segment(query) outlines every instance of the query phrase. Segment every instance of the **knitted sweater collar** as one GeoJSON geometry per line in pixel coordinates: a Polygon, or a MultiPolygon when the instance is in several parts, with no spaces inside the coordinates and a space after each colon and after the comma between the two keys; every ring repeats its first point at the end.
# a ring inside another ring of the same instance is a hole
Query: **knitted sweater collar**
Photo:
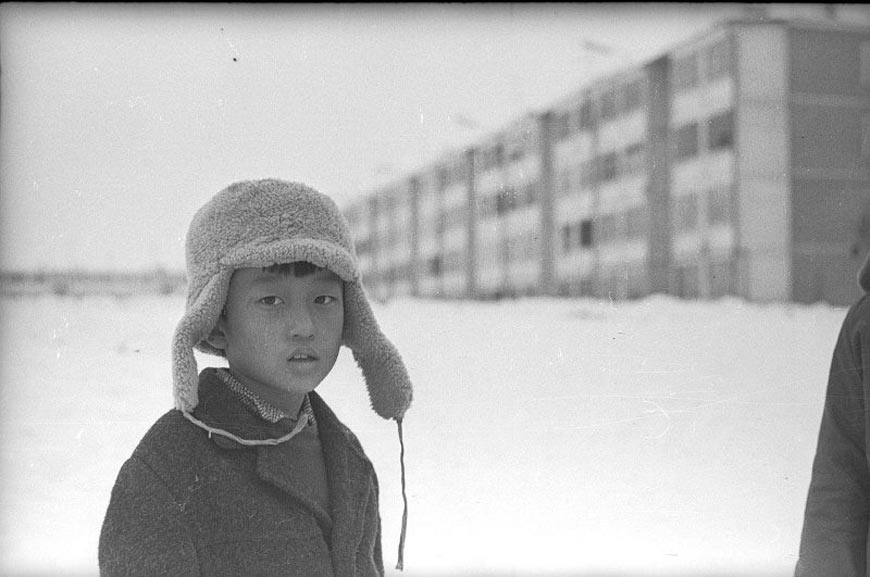
{"type": "Polygon", "coordinates": [[[250,410],[263,419],[271,423],[276,423],[282,419],[289,419],[294,422],[302,418],[307,419],[308,424],[316,426],[316,420],[307,395],[304,398],[298,414],[293,416],[263,399],[248,388],[232,375],[228,369],[218,369],[216,373],[227,387],[236,394],[241,402],[250,410]]]}

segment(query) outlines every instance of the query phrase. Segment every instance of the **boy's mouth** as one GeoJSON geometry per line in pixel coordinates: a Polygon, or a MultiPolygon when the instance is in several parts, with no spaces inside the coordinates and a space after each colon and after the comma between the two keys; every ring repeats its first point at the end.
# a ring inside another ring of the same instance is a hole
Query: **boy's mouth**
{"type": "Polygon", "coordinates": [[[288,361],[293,362],[311,362],[319,360],[315,354],[307,352],[297,352],[288,357],[288,361]]]}

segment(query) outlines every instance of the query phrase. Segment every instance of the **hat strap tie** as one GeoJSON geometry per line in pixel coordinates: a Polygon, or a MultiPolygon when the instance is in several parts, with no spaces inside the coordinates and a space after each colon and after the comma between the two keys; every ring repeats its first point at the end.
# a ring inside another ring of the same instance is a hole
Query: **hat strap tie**
{"type": "Polygon", "coordinates": [[[396,569],[402,571],[407,526],[408,510],[408,501],[406,491],[405,466],[404,459],[404,447],[402,423],[402,418],[396,418],[400,445],[401,484],[402,490],[402,496],[404,504],[397,562],[396,569]]]}

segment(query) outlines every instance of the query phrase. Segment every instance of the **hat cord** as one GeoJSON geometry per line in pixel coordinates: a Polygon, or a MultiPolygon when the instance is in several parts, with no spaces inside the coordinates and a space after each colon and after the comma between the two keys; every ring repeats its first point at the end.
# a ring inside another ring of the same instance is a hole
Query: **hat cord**
{"type": "Polygon", "coordinates": [[[298,420],[293,430],[289,433],[279,438],[273,438],[258,440],[246,439],[242,438],[222,429],[211,427],[195,417],[188,412],[181,410],[183,416],[197,426],[207,431],[210,439],[214,434],[228,438],[239,444],[246,446],[274,446],[290,440],[302,431],[308,425],[308,418],[304,415],[298,420]]]}
{"type": "Polygon", "coordinates": [[[406,491],[405,469],[404,456],[405,451],[403,438],[402,419],[396,417],[400,446],[401,485],[402,489],[402,496],[404,504],[397,562],[396,569],[402,572],[404,561],[403,562],[407,526],[408,508],[408,503],[406,491]]]}

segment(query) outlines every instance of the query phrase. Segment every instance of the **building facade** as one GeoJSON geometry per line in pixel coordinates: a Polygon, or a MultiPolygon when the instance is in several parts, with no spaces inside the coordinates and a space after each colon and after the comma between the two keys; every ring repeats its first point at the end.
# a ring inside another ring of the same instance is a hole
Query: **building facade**
{"type": "Polygon", "coordinates": [[[403,295],[438,298],[494,298],[535,294],[624,299],[659,293],[703,299],[734,295],[757,301],[827,302],[845,305],[857,297],[855,274],[866,250],[870,250],[870,27],[839,22],[751,19],[729,21],[647,62],[582,87],[543,110],[528,113],[465,150],[457,150],[369,194],[347,208],[367,288],[377,299],[403,295]]]}

